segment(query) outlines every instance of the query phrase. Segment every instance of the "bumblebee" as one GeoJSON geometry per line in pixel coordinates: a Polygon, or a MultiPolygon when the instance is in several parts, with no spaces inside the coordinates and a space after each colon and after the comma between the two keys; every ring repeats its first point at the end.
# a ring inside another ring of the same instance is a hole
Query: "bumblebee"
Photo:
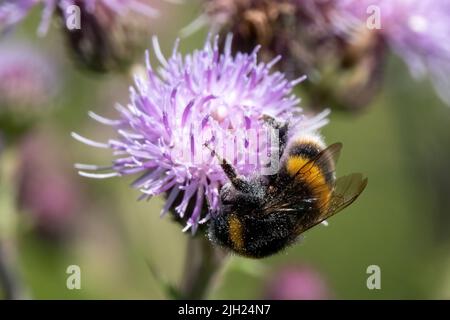
{"type": "Polygon", "coordinates": [[[303,232],[323,222],[355,201],[367,185],[367,178],[363,178],[362,174],[355,173],[335,179],[335,165],[342,147],[342,143],[334,143],[326,148],[320,137],[314,135],[295,137],[288,143],[288,123],[281,123],[270,117],[265,116],[265,121],[279,131],[280,168],[276,174],[267,176],[261,175],[250,178],[239,176],[233,166],[225,160],[220,159],[222,169],[230,181],[220,189],[221,208],[219,212],[210,219],[208,234],[211,241],[240,255],[253,258],[262,258],[277,253],[295,242],[303,232]]]}

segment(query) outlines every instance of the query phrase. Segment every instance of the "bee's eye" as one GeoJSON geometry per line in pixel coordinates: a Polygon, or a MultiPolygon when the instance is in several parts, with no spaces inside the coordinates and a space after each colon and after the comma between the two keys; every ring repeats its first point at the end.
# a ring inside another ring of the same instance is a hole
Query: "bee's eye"
{"type": "Polygon", "coordinates": [[[221,210],[222,214],[227,214],[233,211],[234,208],[233,207],[231,204],[226,204],[222,203],[221,210]]]}
{"type": "Polygon", "coordinates": [[[234,189],[232,185],[228,183],[223,186],[220,191],[220,196],[222,200],[222,202],[226,199],[230,197],[230,195],[233,191],[234,189]]]}
{"type": "Polygon", "coordinates": [[[221,199],[222,205],[231,205],[236,202],[236,196],[235,192],[232,192],[232,190],[226,190],[225,192],[221,193],[221,199]]]}
{"type": "Polygon", "coordinates": [[[222,205],[228,205],[232,204],[232,203],[231,199],[225,198],[220,199],[222,200],[222,205]]]}

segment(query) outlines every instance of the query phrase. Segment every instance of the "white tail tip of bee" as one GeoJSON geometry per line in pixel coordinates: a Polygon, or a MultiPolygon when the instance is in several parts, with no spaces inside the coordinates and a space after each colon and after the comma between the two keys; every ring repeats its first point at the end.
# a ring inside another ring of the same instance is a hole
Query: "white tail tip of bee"
{"type": "Polygon", "coordinates": [[[325,220],[321,222],[321,224],[327,227],[329,224],[326,220],[325,220]]]}

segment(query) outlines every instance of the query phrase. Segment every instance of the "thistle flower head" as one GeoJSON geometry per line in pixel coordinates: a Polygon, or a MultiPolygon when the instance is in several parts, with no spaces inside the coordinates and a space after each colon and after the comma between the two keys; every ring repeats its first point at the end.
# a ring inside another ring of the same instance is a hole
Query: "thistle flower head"
{"type": "Polygon", "coordinates": [[[406,61],[413,76],[418,77],[429,75],[440,97],[450,105],[450,0],[424,0],[420,1],[408,0],[339,0],[336,5],[335,16],[343,29],[351,32],[354,27],[366,26],[368,19],[372,19],[370,23],[374,23],[374,18],[379,20],[379,24],[372,31],[381,35],[395,52],[406,61]],[[342,24],[343,20],[347,23],[342,24]]]}
{"type": "Polygon", "coordinates": [[[294,132],[316,130],[326,122],[323,115],[313,119],[307,119],[298,107],[299,99],[293,95],[292,90],[302,79],[288,81],[282,73],[269,71],[277,59],[268,64],[257,62],[257,48],[250,54],[239,53],[233,56],[231,52],[231,35],[226,41],[223,53],[219,52],[217,37],[214,42],[208,40],[203,48],[183,57],[177,50],[178,41],[169,60],[162,55],[157,39],[153,37],[153,47],[160,64],[158,71],[154,71],[147,56],[147,77],[136,77],[135,86],[130,89],[130,101],[127,107],[117,106],[121,118],[112,121],[91,113],[93,119],[112,126],[119,136],[104,143],[95,142],[74,134],[75,138],[93,146],[111,149],[118,157],[110,168],[87,165],[77,165],[81,175],[97,178],[103,178],[133,174],[141,175],[132,185],[142,191],[142,198],[149,198],[155,195],[165,194],[167,198],[161,215],[171,211],[186,223],[185,231],[191,228],[194,234],[199,225],[207,221],[211,214],[216,214],[220,206],[219,191],[227,180],[218,160],[211,150],[234,165],[239,174],[247,176],[260,172],[266,163],[263,159],[271,158],[271,138],[261,116],[268,115],[284,121],[289,121],[294,132]],[[86,171],[107,169],[106,174],[86,171]]]}
{"type": "Polygon", "coordinates": [[[3,0],[0,4],[0,31],[12,27],[26,17],[33,8],[39,5],[43,5],[43,10],[41,22],[37,32],[42,35],[46,33],[50,24],[53,15],[57,9],[61,10],[63,13],[67,13],[67,9],[71,6],[75,5],[82,7],[90,12],[94,12],[97,6],[103,6],[107,7],[118,15],[123,15],[130,11],[134,11],[147,16],[153,16],[157,15],[157,11],[148,4],[148,0],[123,0],[119,1],[115,0],[3,0]]]}

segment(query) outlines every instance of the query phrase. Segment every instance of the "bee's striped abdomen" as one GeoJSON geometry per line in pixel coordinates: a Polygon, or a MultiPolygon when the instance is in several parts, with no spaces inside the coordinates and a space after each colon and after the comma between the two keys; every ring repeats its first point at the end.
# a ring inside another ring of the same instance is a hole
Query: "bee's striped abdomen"
{"type": "Polygon", "coordinates": [[[322,142],[308,137],[307,139],[299,139],[293,142],[289,147],[287,151],[287,156],[284,164],[285,168],[284,169],[289,176],[296,176],[297,181],[302,182],[307,189],[310,190],[311,196],[317,199],[316,205],[323,210],[327,208],[330,199],[334,181],[334,164],[332,160],[313,163],[306,172],[299,174],[300,169],[312,160],[316,159],[320,152],[325,149],[322,142]]]}
{"type": "MultiPolygon", "coordinates": [[[[294,157],[299,157],[303,159],[305,163],[316,158],[322,150],[326,149],[325,148],[320,141],[315,141],[310,138],[304,140],[300,139],[289,147],[288,154],[289,158],[294,157]]],[[[330,185],[332,185],[334,181],[334,164],[331,159],[327,162],[321,162],[319,165],[320,172],[323,173],[326,182],[330,185]]],[[[290,172],[291,176],[297,173],[298,169],[294,172],[290,172]]]]}

